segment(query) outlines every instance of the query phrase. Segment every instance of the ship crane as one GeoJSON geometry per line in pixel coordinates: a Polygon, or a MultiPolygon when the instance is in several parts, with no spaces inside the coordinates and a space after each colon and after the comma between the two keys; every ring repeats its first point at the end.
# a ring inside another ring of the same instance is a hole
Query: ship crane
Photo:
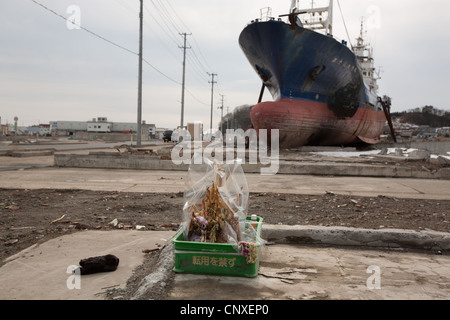
{"type": "Polygon", "coordinates": [[[289,21],[293,27],[300,27],[307,28],[313,30],[325,30],[325,34],[332,35],[333,23],[333,0],[330,1],[329,6],[325,7],[314,8],[312,3],[310,9],[302,9],[301,12],[298,8],[299,0],[292,0],[291,4],[290,13],[288,14],[279,15],[279,17],[289,17],[289,21]],[[307,17],[302,20],[298,17],[301,15],[307,15],[307,17]]]}

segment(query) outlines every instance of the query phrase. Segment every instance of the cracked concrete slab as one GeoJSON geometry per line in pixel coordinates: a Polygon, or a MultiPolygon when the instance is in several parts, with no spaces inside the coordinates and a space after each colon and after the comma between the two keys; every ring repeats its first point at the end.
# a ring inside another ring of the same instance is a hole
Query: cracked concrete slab
{"type": "Polygon", "coordinates": [[[7,259],[7,263],[0,268],[0,300],[100,300],[104,299],[103,293],[109,288],[125,288],[127,280],[131,277],[134,269],[143,263],[145,257],[141,250],[157,248],[158,244],[163,245],[170,240],[174,233],[170,231],[156,231],[150,232],[126,230],[118,231],[83,231],[53,239],[39,245],[35,245],[7,259]],[[78,283],[69,267],[78,264],[81,259],[100,255],[113,254],[119,258],[119,265],[116,271],[81,276],[78,283]]]}
{"type": "Polygon", "coordinates": [[[416,253],[379,250],[316,247],[278,244],[264,249],[261,259],[259,276],[255,278],[247,278],[186,274],[176,274],[174,285],[170,299],[215,300],[231,299],[244,300],[309,300],[313,299],[324,300],[431,300],[450,299],[450,271],[447,267],[450,262],[450,256],[425,255],[416,253]]]}

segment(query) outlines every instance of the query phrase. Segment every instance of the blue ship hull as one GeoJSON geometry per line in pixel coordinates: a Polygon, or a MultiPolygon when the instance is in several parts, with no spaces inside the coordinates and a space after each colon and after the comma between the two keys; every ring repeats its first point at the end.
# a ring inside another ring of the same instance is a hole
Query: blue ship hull
{"type": "Polygon", "coordinates": [[[281,139],[286,147],[298,147],[306,144],[327,145],[338,145],[362,141],[375,144],[386,120],[383,110],[376,94],[369,89],[364,82],[357,57],[348,47],[332,38],[304,28],[296,27],[276,20],[261,22],[257,21],[248,25],[242,32],[239,38],[239,44],[254,69],[272,95],[275,102],[255,106],[251,116],[255,129],[279,129],[281,139]],[[277,115],[277,102],[282,102],[279,113],[277,115]],[[286,101],[294,102],[286,109],[286,101]],[[316,108],[315,115],[311,115],[312,108],[316,108]]]}

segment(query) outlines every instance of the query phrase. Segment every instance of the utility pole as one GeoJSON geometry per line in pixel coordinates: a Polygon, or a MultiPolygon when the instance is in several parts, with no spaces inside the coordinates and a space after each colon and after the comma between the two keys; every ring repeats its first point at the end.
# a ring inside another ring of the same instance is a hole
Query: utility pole
{"type": "Polygon", "coordinates": [[[230,116],[228,116],[229,114],[229,107],[227,107],[227,117],[228,115],[227,120],[227,130],[230,129],[229,124],[229,122],[230,116]]]}
{"type": "Polygon", "coordinates": [[[212,77],[212,81],[208,83],[210,83],[212,84],[211,95],[211,107],[210,124],[210,128],[212,132],[213,115],[213,98],[214,88],[214,84],[218,82],[216,82],[214,81],[214,77],[218,75],[213,73],[211,74],[208,73],[208,75],[212,77]]]}
{"type": "Polygon", "coordinates": [[[142,72],[143,50],[143,0],[140,0],[140,24],[139,47],[139,69],[138,92],[138,106],[137,129],[137,147],[141,147],[141,137],[142,131],[141,127],[142,121],[142,72]]]}
{"type": "Polygon", "coordinates": [[[178,47],[184,49],[183,54],[183,67],[182,86],[182,91],[181,110],[181,114],[180,129],[182,129],[184,125],[184,107],[185,87],[185,77],[186,57],[186,49],[190,49],[190,47],[187,47],[186,44],[186,39],[187,35],[192,35],[190,34],[184,33],[180,33],[180,35],[184,37],[184,43],[183,47],[178,47]]]}
{"type": "Polygon", "coordinates": [[[223,119],[224,103],[224,95],[221,95],[221,106],[217,109],[221,109],[221,127],[220,129],[223,135],[223,119]]]}

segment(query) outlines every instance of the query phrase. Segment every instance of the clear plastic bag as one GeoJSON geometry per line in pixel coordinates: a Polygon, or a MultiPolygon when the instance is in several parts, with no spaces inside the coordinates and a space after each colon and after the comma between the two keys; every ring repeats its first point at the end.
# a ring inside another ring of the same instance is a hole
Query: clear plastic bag
{"type": "Polygon", "coordinates": [[[228,243],[238,245],[241,240],[244,236],[249,192],[246,178],[241,165],[241,160],[237,159],[233,163],[222,164],[210,159],[204,158],[203,164],[199,165],[191,165],[188,171],[184,194],[185,200],[185,204],[183,209],[184,239],[187,241],[196,241],[214,243],[228,243]]]}
{"type": "Polygon", "coordinates": [[[248,220],[245,225],[245,229],[241,234],[241,238],[238,244],[234,246],[237,252],[239,252],[242,256],[246,257],[246,262],[249,264],[255,263],[259,259],[259,255],[261,251],[265,246],[265,242],[259,235],[255,227],[248,220]]]}

